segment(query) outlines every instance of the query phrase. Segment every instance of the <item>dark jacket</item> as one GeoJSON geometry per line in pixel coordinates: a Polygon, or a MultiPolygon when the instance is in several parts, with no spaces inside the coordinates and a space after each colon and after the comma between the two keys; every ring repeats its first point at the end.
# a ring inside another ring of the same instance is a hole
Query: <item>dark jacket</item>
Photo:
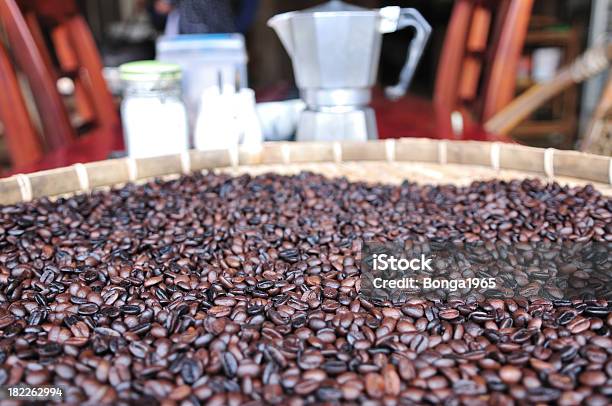
{"type": "Polygon", "coordinates": [[[179,33],[184,34],[209,33],[222,33],[235,32],[236,28],[235,21],[231,5],[231,1],[225,0],[173,0],[173,2],[178,8],[180,17],[179,24],[179,33]]]}

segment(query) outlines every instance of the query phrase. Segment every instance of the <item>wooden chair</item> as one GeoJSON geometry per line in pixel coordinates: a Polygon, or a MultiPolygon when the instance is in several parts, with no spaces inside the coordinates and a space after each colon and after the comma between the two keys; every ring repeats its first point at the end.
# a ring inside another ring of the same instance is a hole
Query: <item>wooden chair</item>
{"type": "MultiPolygon", "coordinates": [[[[28,80],[40,118],[45,148],[45,153],[67,147],[76,142],[79,134],[97,137],[96,151],[92,151],[91,158],[102,159],[113,149],[121,146],[121,127],[117,111],[102,74],[102,64],[89,28],[79,13],[74,0],[2,0],[0,4],[0,20],[6,33],[10,50],[19,69],[28,80]],[[76,129],[72,124],[66,107],[56,87],[58,77],[67,77],[73,80],[75,85],[75,103],[79,118],[79,124],[76,129]],[[48,32],[52,41],[52,49],[47,49],[43,32],[48,32]],[[58,66],[53,65],[53,54],[58,62],[58,66]]],[[[19,137],[11,129],[7,128],[8,137],[19,137]]]]}
{"type": "MultiPolygon", "coordinates": [[[[29,0],[23,3],[28,7],[22,7],[25,18],[36,41],[39,49],[45,49],[42,37],[38,34],[41,30],[36,24],[39,20],[45,30],[50,32],[56,56],[59,62],[60,76],[69,77],[75,81],[75,91],[76,105],[84,125],[96,124],[112,131],[117,130],[120,125],[119,117],[102,73],[103,67],[96,45],[88,25],[80,14],[74,0],[29,0]]],[[[45,57],[45,51],[40,52],[45,57]]]]}
{"type": "Polygon", "coordinates": [[[533,0],[457,0],[454,5],[438,67],[434,95],[434,104],[443,110],[467,112],[478,122],[485,122],[514,98],[516,72],[527,31],[533,0]]]}

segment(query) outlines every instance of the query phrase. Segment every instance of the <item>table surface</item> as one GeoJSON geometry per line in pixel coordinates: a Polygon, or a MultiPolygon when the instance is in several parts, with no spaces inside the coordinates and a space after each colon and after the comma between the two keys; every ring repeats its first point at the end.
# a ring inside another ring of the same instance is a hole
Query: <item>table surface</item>
{"type": "MultiPolygon", "coordinates": [[[[507,138],[486,133],[480,124],[470,120],[469,115],[464,115],[463,123],[464,129],[463,136],[459,137],[454,134],[451,126],[450,113],[434,106],[430,100],[409,95],[395,101],[387,100],[380,89],[374,89],[372,105],[376,113],[379,137],[380,139],[410,137],[421,137],[437,139],[455,139],[510,142],[507,138]]],[[[1,174],[7,176],[17,173],[28,173],[80,163],[90,162],[108,159],[112,153],[123,149],[122,132],[118,129],[113,132],[97,130],[81,137],[71,145],[47,153],[41,161],[31,165],[15,168],[1,174]]]]}
{"type": "Polygon", "coordinates": [[[423,98],[408,95],[396,101],[392,101],[385,98],[381,89],[374,89],[372,105],[376,114],[379,137],[383,139],[389,138],[420,137],[437,139],[467,140],[512,142],[510,138],[487,133],[482,125],[471,118],[469,112],[463,110],[460,115],[463,128],[462,134],[456,134],[453,130],[451,123],[451,111],[435,104],[430,100],[423,98]]]}

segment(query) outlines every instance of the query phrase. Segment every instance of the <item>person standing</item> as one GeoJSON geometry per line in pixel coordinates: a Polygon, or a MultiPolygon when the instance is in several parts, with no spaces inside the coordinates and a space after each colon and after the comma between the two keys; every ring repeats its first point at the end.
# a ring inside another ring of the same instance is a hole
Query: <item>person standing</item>
{"type": "Polygon", "coordinates": [[[156,11],[161,14],[168,14],[165,33],[167,35],[185,34],[216,33],[245,32],[253,19],[257,8],[258,0],[247,0],[239,1],[238,13],[234,14],[233,2],[226,0],[157,0],[155,6],[156,11]]]}

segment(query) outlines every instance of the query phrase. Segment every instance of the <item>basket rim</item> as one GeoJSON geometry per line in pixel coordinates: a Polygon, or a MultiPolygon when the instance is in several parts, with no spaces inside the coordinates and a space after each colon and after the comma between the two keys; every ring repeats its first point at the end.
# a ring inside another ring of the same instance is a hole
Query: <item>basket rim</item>
{"type": "Polygon", "coordinates": [[[229,168],[247,168],[253,166],[358,162],[425,163],[442,166],[449,164],[492,169],[493,173],[505,170],[516,171],[525,177],[539,176],[551,180],[571,180],[577,183],[592,183],[607,189],[612,183],[612,158],[583,152],[531,147],[515,144],[479,141],[438,140],[422,138],[403,138],[365,141],[307,142],[265,142],[255,149],[243,146],[233,149],[204,151],[192,150],[177,154],[148,158],[121,158],[74,165],[26,174],[18,174],[0,180],[0,205],[20,203],[39,198],[89,192],[95,189],[166,176],[186,174],[199,171],[229,168]]]}

